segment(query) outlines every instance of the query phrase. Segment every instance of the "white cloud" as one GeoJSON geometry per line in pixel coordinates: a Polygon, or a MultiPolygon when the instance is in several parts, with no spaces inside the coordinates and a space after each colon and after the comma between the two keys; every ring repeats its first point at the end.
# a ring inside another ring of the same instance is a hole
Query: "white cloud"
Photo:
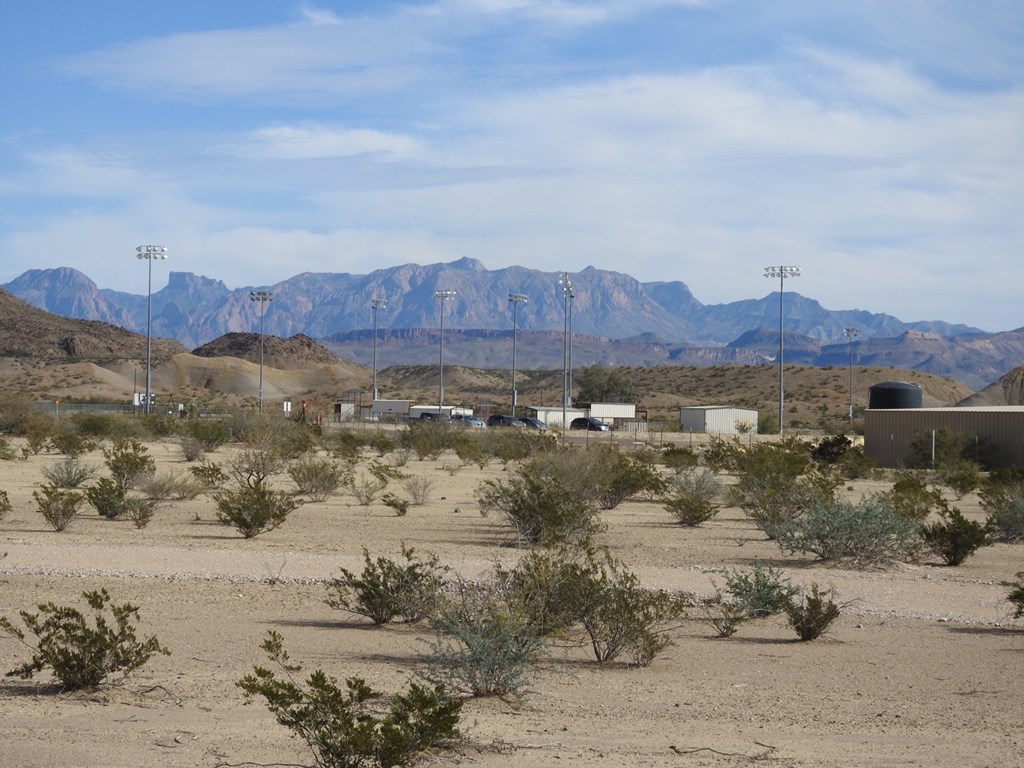
{"type": "Polygon", "coordinates": [[[243,157],[288,160],[302,160],[336,158],[357,155],[378,155],[390,158],[408,157],[416,151],[419,142],[408,136],[372,130],[335,128],[319,125],[278,125],[255,130],[242,138],[240,142],[224,149],[228,153],[243,157]]]}

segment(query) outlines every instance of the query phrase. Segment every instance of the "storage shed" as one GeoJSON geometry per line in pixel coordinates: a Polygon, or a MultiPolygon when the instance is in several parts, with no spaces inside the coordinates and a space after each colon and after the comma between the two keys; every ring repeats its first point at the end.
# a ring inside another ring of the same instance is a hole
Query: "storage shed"
{"type": "Polygon", "coordinates": [[[759,413],[755,410],[726,406],[692,406],[680,408],[679,426],[681,431],[714,434],[757,434],[759,413]]]}

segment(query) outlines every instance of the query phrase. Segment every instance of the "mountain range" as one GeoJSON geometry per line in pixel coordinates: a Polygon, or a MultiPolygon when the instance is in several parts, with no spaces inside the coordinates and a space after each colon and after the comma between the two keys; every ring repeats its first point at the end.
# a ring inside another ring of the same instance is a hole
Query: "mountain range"
{"type": "MultiPolygon", "coordinates": [[[[509,367],[513,320],[507,297],[511,291],[529,296],[516,310],[519,365],[523,368],[561,367],[566,321],[572,322],[573,365],[760,364],[777,359],[779,294],[717,305],[701,304],[683,282],[641,282],[625,274],[590,267],[570,275],[572,298],[567,301],[558,274],[516,266],[490,271],[473,258],[430,265],[405,264],[360,275],[341,273],[303,273],[268,287],[274,298],[266,304],[250,300],[250,287],[230,289],[222,281],[187,272],[169,272],[167,285],[152,293],[152,333],[194,348],[232,332],[255,332],[262,328],[267,335],[285,337],[302,334],[318,340],[341,357],[368,365],[375,345],[380,365],[428,363],[437,359],[442,309],[446,361],[469,366],[509,367]],[[438,304],[434,291],[455,291],[455,299],[438,304]],[[370,302],[377,297],[387,301],[374,315],[370,302]]],[[[857,310],[829,310],[795,292],[784,293],[786,363],[826,366],[855,364],[902,368],[950,376],[978,390],[1024,362],[1024,329],[994,334],[940,320],[906,323],[890,315],[857,310]],[[850,341],[843,332],[856,327],[859,336],[850,341]]],[[[3,286],[11,294],[36,307],[66,317],[102,321],[144,334],[147,324],[147,296],[99,288],[88,276],[71,267],[29,270],[3,286]]]]}

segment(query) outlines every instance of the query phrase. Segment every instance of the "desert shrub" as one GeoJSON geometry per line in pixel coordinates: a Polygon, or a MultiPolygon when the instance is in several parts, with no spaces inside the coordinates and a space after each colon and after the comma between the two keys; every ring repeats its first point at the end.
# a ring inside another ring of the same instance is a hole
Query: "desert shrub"
{"type": "Polygon", "coordinates": [[[991,526],[967,519],[957,508],[948,508],[941,511],[941,520],[922,526],[922,536],[926,544],[932,551],[941,556],[948,565],[955,566],[962,564],[967,558],[980,548],[991,544],[991,526]]]}
{"type": "Polygon", "coordinates": [[[589,556],[585,573],[590,583],[589,594],[590,598],[581,615],[581,622],[596,660],[602,662],[611,661],[628,652],[633,663],[639,666],[647,666],[663,650],[671,644],[668,632],[686,614],[685,605],[681,599],[666,592],[648,589],[641,586],[637,577],[607,552],[601,557],[589,556]]]}
{"type": "Polygon", "coordinates": [[[16,458],[17,454],[6,437],[0,434],[0,460],[9,461],[16,458]]]}
{"type": "Polygon", "coordinates": [[[1002,541],[1011,542],[1024,541],[1024,475],[1009,470],[992,474],[980,493],[981,505],[988,513],[994,527],[996,536],[1002,541]]]}
{"type": "Polygon", "coordinates": [[[716,472],[733,472],[737,470],[739,458],[744,451],[737,438],[727,441],[719,437],[713,437],[701,450],[701,458],[704,464],[716,472]]]}
{"type": "Polygon", "coordinates": [[[482,470],[495,458],[494,453],[489,446],[485,444],[485,439],[488,435],[479,435],[469,432],[463,432],[458,438],[453,448],[458,458],[465,464],[475,464],[482,470]]]}
{"type": "Polygon", "coordinates": [[[111,446],[103,450],[106,465],[114,480],[124,490],[129,490],[135,487],[142,477],[155,471],[155,461],[149,454],[148,450],[135,438],[115,437],[111,446]]]}
{"type": "Polygon", "coordinates": [[[451,424],[444,421],[420,420],[410,422],[405,430],[399,433],[398,440],[400,446],[411,449],[421,461],[427,459],[437,459],[445,449],[454,448],[459,435],[459,430],[451,424]]]}
{"type": "Polygon", "coordinates": [[[592,504],[596,504],[597,487],[594,476],[596,460],[599,458],[597,453],[577,446],[557,447],[528,459],[517,473],[521,475],[528,474],[566,489],[578,498],[592,504]]]}
{"type": "Polygon", "coordinates": [[[228,462],[228,473],[238,484],[253,488],[265,485],[271,476],[280,473],[284,468],[287,461],[275,450],[262,445],[253,446],[249,445],[236,451],[228,462]]]}
{"type": "Polygon", "coordinates": [[[148,498],[131,497],[125,499],[124,508],[124,516],[131,520],[136,528],[140,529],[146,527],[152,519],[155,513],[156,505],[156,501],[148,498]]]}
{"type": "Polygon", "coordinates": [[[546,435],[533,430],[517,428],[497,430],[494,435],[488,435],[491,440],[491,449],[495,457],[506,467],[513,462],[523,462],[532,457],[545,453],[553,448],[553,441],[546,435]]]}
{"type": "Polygon", "coordinates": [[[19,615],[28,632],[36,639],[34,647],[26,638],[26,633],[6,617],[0,617],[0,628],[34,651],[32,659],[10,671],[7,675],[28,679],[48,667],[64,691],[98,686],[107,683],[117,684],[145,664],[155,654],[170,654],[154,636],[138,641],[134,624],[138,617],[139,608],[131,604],[110,604],[111,598],[105,589],[84,592],[82,596],[93,613],[91,626],[84,614],[76,608],[46,603],[37,606],[38,614],[20,610],[19,615]],[[109,603],[110,617],[105,613],[109,603]]]}
{"type": "Polygon", "coordinates": [[[381,498],[382,503],[394,510],[397,516],[407,516],[410,500],[399,497],[389,492],[383,494],[381,498]]]}
{"type": "Polygon", "coordinates": [[[841,461],[847,452],[852,446],[852,442],[846,435],[830,435],[822,438],[810,448],[810,458],[816,463],[829,466],[835,465],[841,461]]]}
{"type": "Polygon", "coordinates": [[[713,518],[718,512],[721,506],[719,502],[722,492],[722,483],[713,472],[705,469],[690,468],[679,472],[671,481],[667,491],[661,498],[662,505],[681,525],[694,527],[713,518]]]}
{"type": "Polygon", "coordinates": [[[602,528],[593,504],[572,490],[549,478],[539,476],[526,468],[507,480],[485,480],[474,493],[483,513],[498,510],[522,543],[550,546],[588,538],[602,528]]]}
{"type": "Polygon", "coordinates": [[[178,444],[182,454],[182,456],[185,461],[190,463],[199,460],[205,452],[202,443],[193,437],[188,435],[181,437],[178,444]]]}
{"type": "Polygon", "coordinates": [[[83,494],[76,490],[59,488],[51,483],[40,485],[39,490],[33,491],[33,497],[36,501],[38,510],[55,531],[63,531],[71,521],[78,515],[80,507],[84,500],[83,494]]]}
{"type": "Polygon", "coordinates": [[[743,610],[748,618],[754,619],[778,614],[784,611],[786,607],[799,592],[798,588],[792,585],[789,579],[785,578],[778,569],[757,565],[746,571],[731,570],[725,573],[725,590],[743,610]]]}
{"type": "Polygon", "coordinates": [[[52,417],[35,407],[33,398],[25,394],[19,393],[5,392],[0,394],[0,433],[8,435],[27,437],[32,434],[36,435],[45,443],[46,437],[55,430],[56,426],[52,417]]]}
{"type": "Polygon", "coordinates": [[[12,506],[6,491],[0,491],[0,520],[3,520],[6,515],[12,510],[12,506]]]}
{"type": "Polygon", "coordinates": [[[876,468],[876,459],[865,454],[863,445],[857,445],[849,448],[835,465],[836,471],[843,477],[850,480],[860,478],[870,477],[876,468]]]}
{"type": "Polygon", "coordinates": [[[191,474],[182,474],[172,471],[167,471],[160,473],[151,473],[140,478],[137,484],[139,490],[145,498],[153,500],[165,500],[173,498],[181,500],[195,498],[202,491],[203,487],[191,474]]]}
{"type": "Polygon", "coordinates": [[[343,688],[336,679],[319,670],[313,672],[303,681],[296,680],[302,666],[291,663],[279,633],[270,632],[261,646],[277,670],[257,666],[237,683],[247,698],[262,697],[277,721],[305,743],[313,755],[314,765],[320,768],[388,768],[407,765],[422,751],[457,737],[462,702],[447,695],[442,687],[426,688],[413,682],[407,693],[391,697],[385,715],[380,712],[382,695],[371,688],[360,678],[347,677],[343,688]]]}
{"type": "Polygon", "coordinates": [[[670,470],[677,473],[685,469],[696,467],[699,463],[699,458],[696,452],[689,448],[685,447],[670,446],[661,453],[661,462],[670,470]]]}
{"type": "Polygon", "coordinates": [[[423,476],[415,476],[406,479],[402,486],[410,498],[412,504],[419,506],[426,504],[429,500],[434,483],[430,478],[423,476]]]}
{"type": "Polygon", "coordinates": [[[930,430],[918,433],[912,438],[904,465],[913,468],[939,468],[946,465],[953,465],[962,460],[969,460],[986,469],[998,464],[998,447],[990,439],[967,433],[952,432],[945,429],[937,429],[934,433],[930,430]]]}
{"type": "Polygon", "coordinates": [[[217,488],[223,485],[229,479],[228,475],[218,463],[214,462],[209,462],[201,459],[198,465],[189,467],[189,473],[207,489],[217,488]]]}
{"type": "Polygon", "coordinates": [[[705,621],[711,626],[717,636],[723,638],[730,637],[736,633],[741,625],[750,619],[748,612],[742,605],[736,602],[723,599],[720,592],[714,600],[705,603],[702,607],[705,621]]]}
{"type": "Polygon", "coordinates": [[[72,415],[69,420],[79,434],[85,437],[98,440],[123,437],[130,432],[130,425],[126,419],[108,414],[100,413],[79,412],[72,415]]]}
{"type": "Polygon", "coordinates": [[[899,470],[897,474],[892,489],[882,494],[888,503],[908,519],[921,521],[928,517],[933,511],[939,511],[945,508],[945,503],[941,492],[936,489],[929,489],[924,479],[915,471],[899,470]]]}
{"type": "Polygon", "coordinates": [[[49,449],[72,458],[80,456],[93,450],[97,447],[97,441],[91,436],[69,427],[61,427],[48,436],[46,443],[49,449]]]}
{"type": "Polygon", "coordinates": [[[179,417],[162,411],[158,413],[153,413],[141,420],[135,422],[136,432],[140,430],[143,435],[154,438],[165,438],[176,434],[179,430],[181,422],[179,417]]]}
{"type": "Polygon", "coordinates": [[[96,473],[96,468],[82,464],[76,457],[70,456],[69,457],[43,468],[42,475],[54,485],[61,488],[78,488],[91,479],[96,473]]]}
{"type": "Polygon", "coordinates": [[[312,457],[300,459],[288,467],[287,473],[295,484],[299,493],[309,496],[313,502],[322,502],[348,482],[351,471],[336,462],[312,457]]]}
{"type": "Polygon", "coordinates": [[[200,446],[201,452],[209,452],[213,451],[229,442],[233,436],[230,425],[223,421],[216,419],[189,419],[184,426],[185,436],[182,440],[182,444],[189,443],[200,446]]]}
{"type": "Polygon", "coordinates": [[[85,494],[88,501],[96,510],[99,515],[108,519],[117,519],[126,512],[126,491],[110,477],[101,477],[96,483],[86,489],[85,494]]]}
{"type": "Polygon", "coordinates": [[[394,451],[398,448],[397,442],[390,433],[379,431],[371,434],[368,438],[367,445],[376,452],[378,456],[382,457],[394,451]]]}
{"type": "Polygon", "coordinates": [[[496,566],[493,583],[501,585],[512,612],[521,617],[531,632],[539,636],[562,635],[579,622],[588,605],[595,599],[587,561],[593,549],[585,545],[530,551],[511,570],[496,566]]]}
{"type": "Polygon", "coordinates": [[[328,582],[327,604],[333,608],[364,616],[379,625],[389,623],[398,617],[407,622],[419,621],[435,611],[442,589],[447,567],[441,566],[436,556],[416,558],[414,548],[402,545],[402,562],[384,556],[372,561],[367,550],[363,548],[364,566],[362,573],[358,576],[341,567],[341,576],[328,582]]]}
{"type": "Polygon", "coordinates": [[[330,453],[333,458],[340,460],[351,466],[356,464],[360,460],[363,448],[371,443],[372,437],[360,432],[352,431],[348,429],[344,429],[331,433],[324,442],[324,446],[330,453]]]}
{"type": "Polygon", "coordinates": [[[261,533],[275,529],[284,523],[290,513],[300,506],[300,501],[281,491],[275,491],[264,483],[252,486],[239,482],[234,489],[217,491],[213,496],[217,509],[217,519],[223,524],[232,526],[242,534],[244,538],[253,538],[261,533]]]}
{"type": "Polygon", "coordinates": [[[828,590],[820,590],[818,584],[812,584],[810,590],[802,595],[801,599],[789,602],[785,608],[789,624],[797,634],[801,641],[811,641],[826,633],[834,622],[841,615],[841,607],[831,599],[832,593],[828,590]]]}
{"type": "Polygon", "coordinates": [[[621,452],[617,448],[599,444],[586,450],[590,459],[583,472],[593,485],[595,498],[601,509],[611,510],[629,498],[645,490],[655,492],[663,490],[665,484],[652,464],[621,452]]]}
{"type": "Polygon", "coordinates": [[[858,567],[870,567],[912,559],[921,547],[920,525],[901,513],[882,495],[866,496],[856,503],[823,500],[811,505],[807,511],[780,531],[778,542],[782,548],[791,552],[812,553],[827,561],[840,561],[858,567]]]}
{"type": "Polygon", "coordinates": [[[757,443],[737,455],[735,462],[737,483],[734,488],[746,513],[771,540],[777,538],[781,530],[800,516],[812,504],[832,500],[838,481],[832,473],[825,473],[812,466],[805,446],[797,438],[787,438],[776,443],[757,443]]]}
{"type": "Polygon", "coordinates": [[[1006,599],[1014,605],[1014,618],[1019,618],[1024,617],[1024,572],[1018,572],[1016,575],[1016,581],[1010,582],[1002,582],[1002,586],[1011,587],[1006,599]]]}
{"type": "Polygon", "coordinates": [[[956,496],[958,500],[980,487],[983,479],[980,468],[976,463],[966,459],[941,466],[937,472],[939,482],[952,490],[956,496]]]}
{"type": "Polygon", "coordinates": [[[380,461],[371,460],[366,470],[353,475],[349,483],[350,490],[362,506],[370,506],[376,499],[387,487],[391,480],[403,477],[402,473],[396,469],[380,461]]]}
{"type": "Polygon", "coordinates": [[[457,580],[430,618],[436,634],[429,646],[423,678],[434,685],[440,685],[476,696],[525,697],[534,674],[531,662],[544,646],[542,640],[530,626],[525,616],[515,611],[508,601],[505,592],[492,583],[473,583],[457,580]]]}

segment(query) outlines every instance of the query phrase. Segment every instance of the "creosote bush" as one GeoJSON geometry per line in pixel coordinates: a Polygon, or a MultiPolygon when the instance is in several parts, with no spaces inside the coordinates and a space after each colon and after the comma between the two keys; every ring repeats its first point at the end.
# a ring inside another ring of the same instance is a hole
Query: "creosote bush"
{"type": "Polygon", "coordinates": [[[96,510],[99,515],[108,519],[117,519],[126,512],[126,491],[110,477],[101,477],[91,486],[87,488],[85,492],[87,500],[96,510]]]}
{"type": "Polygon", "coordinates": [[[313,502],[322,502],[349,482],[351,474],[349,470],[336,462],[324,459],[309,457],[300,459],[288,467],[287,472],[296,486],[298,493],[308,496],[313,502]]]}
{"type": "Polygon", "coordinates": [[[38,510],[55,531],[63,531],[78,514],[85,497],[80,491],[59,488],[51,483],[43,484],[38,490],[33,491],[33,497],[36,501],[38,510]]]}
{"type": "Polygon", "coordinates": [[[369,618],[374,624],[382,625],[400,618],[408,623],[418,621],[435,612],[441,594],[447,567],[440,566],[437,557],[417,558],[414,549],[403,545],[401,553],[402,561],[384,557],[371,560],[368,550],[363,549],[364,569],[358,576],[344,568],[340,568],[341,576],[328,583],[327,604],[333,608],[346,611],[369,618]]]}
{"type": "Polygon", "coordinates": [[[145,476],[151,474],[155,471],[155,461],[149,454],[148,450],[136,438],[115,437],[112,446],[103,450],[106,465],[114,481],[125,491],[132,489],[145,476]]]}
{"type": "Polygon", "coordinates": [[[980,548],[991,544],[991,531],[994,526],[990,522],[987,526],[968,519],[957,508],[947,508],[942,511],[940,520],[923,526],[922,535],[928,547],[943,558],[947,565],[954,566],[960,565],[971,555],[980,548]]]}
{"type": "Polygon", "coordinates": [[[1003,586],[1010,587],[1011,589],[1007,596],[1007,600],[1014,605],[1014,618],[1019,618],[1024,617],[1024,571],[1016,573],[1016,581],[1012,582],[1002,582],[1003,586]]]}
{"type": "Polygon", "coordinates": [[[789,623],[796,633],[801,641],[810,641],[819,637],[828,631],[833,623],[841,615],[841,608],[831,598],[832,593],[828,590],[820,590],[816,583],[812,583],[810,590],[804,593],[799,600],[790,601],[785,608],[789,623]]]}
{"type": "Polygon", "coordinates": [[[8,495],[6,491],[0,491],[0,520],[3,520],[6,515],[11,511],[12,507],[8,495]]]}
{"type": "Polygon", "coordinates": [[[988,514],[994,528],[996,537],[1003,541],[1012,543],[1024,541],[1024,472],[1009,470],[998,472],[992,472],[987,483],[980,492],[981,504],[988,514]]]}
{"type": "Polygon", "coordinates": [[[757,564],[752,569],[744,571],[732,570],[726,572],[725,581],[725,590],[744,611],[747,617],[753,619],[770,616],[783,612],[799,591],[778,569],[757,564]]]}
{"type": "Polygon", "coordinates": [[[0,617],[0,629],[34,651],[32,659],[10,671],[6,675],[28,679],[48,667],[64,691],[98,686],[106,683],[117,684],[146,663],[155,654],[170,654],[153,635],[141,641],[137,639],[134,623],[138,618],[139,607],[129,604],[110,604],[111,598],[105,589],[83,593],[83,597],[93,613],[91,626],[84,614],[75,608],[48,603],[37,605],[38,614],[20,610],[19,615],[27,630],[37,640],[34,646],[26,638],[26,633],[6,617],[0,617]],[[109,604],[110,618],[105,612],[109,604]]]}
{"type": "Polygon", "coordinates": [[[934,511],[940,511],[945,508],[945,503],[941,492],[936,489],[929,489],[925,479],[920,473],[910,470],[902,470],[897,473],[892,489],[882,495],[892,507],[908,518],[914,520],[923,521],[934,511]]]}
{"type": "Polygon", "coordinates": [[[290,513],[300,506],[301,502],[282,491],[276,491],[262,483],[252,486],[241,483],[235,488],[220,491],[212,494],[217,508],[217,518],[223,524],[232,526],[242,534],[244,538],[253,538],[261,533],[275,529],[284,523],[290,513]]]}
{"type": "Polygon", "coordinates": [[[722,492],[722,484],[712,471],[696,468],[682,469],[668,484],[668,488],[660,500],[664,508],[682,525],[689,527],[695,527],[713,518],[718,512],[721,506],[719,502],[722,492]]]}
{"type": "Polygon", "coordinates": [[[82,464],[76,456],[68,456],[67,458],[46,467],[42,471],[43,476],[54,485],[61,488],[78,488],[91,479],[96,473],[96,468],[82,464]]]}
{"type": "Polygon", "coordinates": [[[334,678],[319,670],[310,673],[304,681],[297,680],[301,665],[291,663],[279,633],[270,632],[261,646],[277,670],[258,666],[237,683],[247,698],[262,697],[275,719],[308,745],[317,768],[387,768],[409,765],[420,752],[459,737],[458,726],[463,702],[449,696],[441,685],[430,689],[412,682],[407,693],[388,698],[386,712],[381,712],[382,695],[357,677],[346,678],[343,686],[334,678]]]}

